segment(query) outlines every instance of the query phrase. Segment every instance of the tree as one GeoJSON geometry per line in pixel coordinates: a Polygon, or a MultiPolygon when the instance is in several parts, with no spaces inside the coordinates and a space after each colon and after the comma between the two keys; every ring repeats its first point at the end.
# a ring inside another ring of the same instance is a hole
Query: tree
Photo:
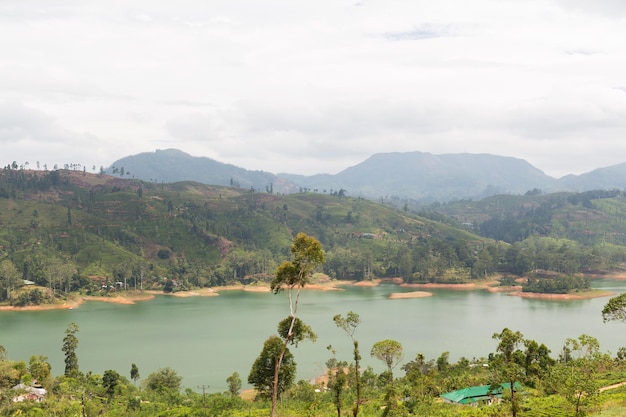
{"type": "Polygon", "coordinates": [[[494,333],[492,338],[499,341],[497,348],[498,355],[494,357],[491,364],[495,372],[495,377],[499,379],[492,384],[493,387],[499,386],[502,380],[506,381],[509,385],[510,389],[511,412],[513,417],[516,417],[520,407],[518,398],[515,395],[515,384],[523,375],[523,369],[516,359],[519,353],[523,355],[518,348],[522,345],[524,340],[522,333],[518,331],[514,332],[505,327],[500,334],[494,333]]]}
{"type": "Polygon", "coordinates": [[[384,362],[387,367],[387,369],[391,381],[393,381],[393,369],[399,362],[402,358],[403,350],[402,346],[398,341],[388,339],[382,341],[376,342],[373,346],[370,352],[371,356],[384,362]]]}
{"type": "Polygon", "coordinates": [[[344,370],[347,366],[347,362],[338,362],[335,356],[336,353],[331,344],[326,348],[333,353],[333,357],[326,362],[326,366],[328,370],[328,381],[327,388],[331,391],[334,403],[337,413],[337,417],[341,417],[342,399],[343,392],[347,381],[346,374],[344,370]]]}
{"type": "Polygon", "coordinates": [[[294,259],[290,261],[285,261],[278,267],[275,277],[271,283],[271,290],[275,295],[286,289],[289,301],[290,316],[288,321],[289,327],[283,324],[279,325],[279,330],[283,340],[283,346],[274,363],[274,373],[272,395],[272,417],[276,416],[276,409],[278,394],[279,374],[288,345],[293,344],[313,334],[310,328],[300,326],[301,322],[298,322],[297,313],[300,291],[309,282],[314,269],[325,262],[325,255],[321,243],[316,239],[301,232],[294,239],[290,250],[294,259]],[[306,330],[305,334],[298,330],[306,330]]]}
{"type": "Polygon", "coordinates": [[[226,379],[226,381],[228,385],[228,392],[229,392],[231,396],[235,396],[239,395],[239,392],[242,386],[242,381],[238,372],[234,372],[233,374],[226,379]]]}
{"type": "Polygon", "coordinates": [[[47,361],[49,357],[42,355],[34,355],[30,357],[29,364],[29,371],[32,376],[35,380],[41,384],[46,383],[51,374],[51,365],[47,361]]]}
{"type": "Polygon", "coordinates": [[[50,258],[45,269],[45,272],[48,278],[50,290],[54,290],[58,284],[61,289],[62,283],[64,280],[66,283],[66,293],[69,292],[69,282],[70,278],[75,272],[75,268],[68,262],[55,257],[56,258],[50,258]]]}
{"type": "Polygon", "coordinates": [[[351,311],[349,311],[345,318],[340,315],[335,315],[333,320],[337,326],[343,330],[349,336],[353,343],[353,356],[355,364],[355,384],[357,397],[353,411],[353,417],[358,417],[359,408],[361,401],[360,364],[361,356],[359,350],[359,344],[354,335],[356,329],[360,323],[360,318],[358,314],[351,311]]]}
{"type": "Polygon", "coordinates": [[[76,350],[78,346],[78,339],[76,334],[79,330],[77,323],[70,323],[65,330],[65,336],[63,340],[63,345],[62,350],[65,355],[65,376],[74,378],[79,376],[79,371],[78,358],[76,354],[76,350]]]}
{"type": "Polygon", "coordinates": [[[626,293],[617,296],[610,299],[603,309],[602,312],[603,322],[613,321],[619,321],[626,322],[626,293]]]}
{"type": "MultiPolygon", "coordinates": [[[[19,383],[22,375],[15,365],[15,362],[4,360],[0,362],[0,390],[4,391],[5,389],[9,389],[19,383]]],[[[3,401],[5,398],[3,394],[3,401]]]]}
{"type": "Polygon", "coordinates": [[[537,382],[542,380],[544,376],[554,364],[556,362],[549,356],[550,350],[543,343],[540,345],[534,340],[527,339],[524,342],[525,349],[524,354],[524,363],[525,383],[535,386],[537,382]]]}
{"type": "Polygon", "coordinates": [[[134,383],[136,384],[136,382],[140,377],[139,370],[136,364],[134,363],[131,364],[130,376],[134,383]]]}
{"type": "Polygon", "coordinates": [[[440,356],[436,359],[436,365],[438,372],[443,373],[447,372],[450,366],[449,359],[449,352],[445,351],[447,352],[442,352],[440,356]]]}
{"type": "Polygon", "coordinates": [[[254,386],[262,398],[273,398],[273,396],[282,394],[293,382],[295,378],[296,364],[293,357],[289,349],[285,349],[283,341],[279,336],[270,336],[265,342],[262,350],[259,356],[254,362],[248,377],[248,382],[254,386]],[[275,369],[277,369],[277,362],[282,355],[282,363],[279,368],[278,384],[274,384],[275,378],[275,369]]]}
{"type": "Polygon", "coordinates": [[[119,373],[113,370],[106,370],[103,375],[102,384],[105,389],[106,394],[111,398],[115,394],[115,390],[119,383],[120,377],[119,373]]]}
{"type": "Polygon", "coordinates": [[[417,398],[424,398],[432,389],[432,379],[428,376],[435,367],[435,361],[431,359],[427,362],[425,354],[418,353],[413,361],[409,361],[400,368],[406,372],[406,379],[410,382],[413,387],[414,397],[417,398]]]}
{"type": "Polygon", "coordinates": [[[19,272],[11,260],[6,259],[0,263],[0,280],[3,284],[5,291],[6,292],[0,293],[0,300],[4,299],[11,300],[11,290],[17,288],[19,281],[20,274],[19,272]]]}
{"type": "Polygon", "coordinates": [[[159,369],[159,370],[148,375],[145,381],[146,387],[151,390],[156,391],[160,393],[164,393],[168,391],[179,391],[182,379],[175,370],[169,367],[159,369]]]}
{"type": "Polygon", "coordinates": [[[563,362],[553,367],[550,375],[556,391],[563,395],[574,408],[576,417],[586,415],[586,409],[595,404],[600,392],[595,373],[604,358],[600,351],[600,346],[598,340],[590,336],[582,334],[578,339],[567,339],[564,348],[563,362]]]}

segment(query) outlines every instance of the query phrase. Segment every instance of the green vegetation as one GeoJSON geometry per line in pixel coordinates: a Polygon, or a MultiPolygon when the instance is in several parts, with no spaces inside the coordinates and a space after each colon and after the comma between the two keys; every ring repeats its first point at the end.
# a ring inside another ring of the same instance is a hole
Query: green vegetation
{"type": "Polygon", "coordinates": [[[527,281],[522,286],[523,291],[528,292],[542,293],[559,294],[566,294],[574,291],[589,290],[591,287],[590,279],[581,275],[543,275],[536,273],[528,275],[527,281]]]}
{"type": "MultiPolygon", "coordinates": [[[[601,387],[626,380],[626,350],[620,350],[615,358],[601,352],[596,339],[586,335],[565,341],[560,357],[552,358],[546,346],[508,329],[494,335],[494,351],[479,359],[450,362],[448,351],[431,360],[420,354],[401,368],[405,375],[393,371],[405,349],[391,338],[375,344],[369,352],[388,367],[381,375],[360,366],[361,354],[356,332],[361,318],[353,312],[332,319],[351,339],[353,358],[338,358],[330,345],[327,382],[316,384],[294,380],[296,365],[288,347],[315,335],[297,315],[298,291],[310,282],[313,271],[322,271],[329,279],[363,280],[398,277],[411,283],[462,283],[503,274],[508,283],[524,276],[524,291],[565,293],[590,288],[584,273],[604,273],[624,268],[625,237],[626,200],[620,192],[492,197],[479,203],[465,202],[442,206],[440,212],[410,213],[338,192],[331,195],[312,193],[282,195],[191,183],[157,184],[72,171],[33,172],[8,168],[0,173],[0,302],[15,306],[63,302],[77,295],[116,295],[122,292],[154,289],[170,292],[226,284],[268,283],[274,292],[289,291],[289,315],[278,324],[277,335],[268,337],[247,378],[258,391],[254,401],[240,398],[241,378],[236,372],[228,378],[226,393],[181,392],[182,379],[173,368],[164,368],[142,379],[134,362],[130,367],[130,381],[117,370],[107,370],[100,376],[78,368],[78,325],[69,324],[62,345],[66,364],[64,375],[53,376],[45,356],[32,356],[29,363],[11,361],[0,348],[0,412],[4,415],[213,416],[309,416],[344,415],[349,408],[353,417],[410,415],[447,416],[534,416],[607,415],[626,408],[626,389],[602,391],[601,387]],[[524,389],[505,392],[499,404],[468,407],[439,402],[442,393],[479,385],[499,386],[503,384],[524,389]],[[47,390],[46,400],[14,402],[19,395],[34,395],[31,388],[41,386],[47,390]],[[466,207],[462,220],[459,207],[466,207]]],[[[616,297],[603,310],[604,320],[623,320],[624,298],[616,297]]]]}
{"type": "Polygon", "coordinates": [[[492,256],[487,266],[482,254],[495,252],[490,241],[443,224],[362,199],[336,195],[313,194],[277,195],[227,187],[206,186],[194,183],[156,184],[73,171],[25,171],[12,169],[0,171],[0,261],[7,261],[1,269],[0,300],[15,305],[57,302],[77,292],[89,295],[107,295],[124,289],[182,291],[192,288],[261,281],[270,282],[277,267],[288,254],[286,249],[297,230],[319,238],[326,251],[325,275],[336,279],[359,280],[403,276],[407,281],[448,279],[454,281],[473,279],[483,276],[471,273],[474,262],[481,266],[481,273],[497,270],[492,256]],[[23,287],[23,279],[35,285],[23,287]]]}
{"type": "Polygon", "coordinates": [[[318,238],[326,251],[322,271],[328,278],[356,281],[398,277],[409,283],[462,283],[498,275],[528,277],[525,291],[566,292],[589,288],[580,274],[622,270],[625,262],[626,200],[620,191],[495,197],[477,202],[462,202],[434,206],[433,211],[412,213],[341,193],[276,195],[231,187],[208,186],[190,182],[158,184],[77,171],[31,171],[6,168],[0,172],[0,303],[22,306],[61,302],[77,294],[107,296],[126,290],[159,290],[173,292],[212,286],[272,281],[274,271],[288,254],[287,249],[296,232],[302,231],[318,238]]]}
{"type": "Polygon", "coordinates": [[[70,377],[76,377],[79,373],[78,356],[77,358],[76,350],[78,346],[78,339],[76,335],[79,329],[77,324],[71,322],[67,327],[65,333],[62,350],[65,355],[65,376],[70,377]]]}
{"type": "Polygon", "coordinates": [[[283,291],[288,291],[289,309],[290,315],[279,323],[278,330],[282,344],[282,348],[277,346],[276,337],[271,337],[266,342],[260,357],[254,365],[249,378],[249,382],[258,387],[266,387],[264,379],[268,376],[261,368],[269,364],[273,365],[271,402],[272,400],[271,416],[275,417],[278,397],[290,383],[295,373],[296,365],[293,359],[289,360],[291,355],[288,349],[288,345],[295,345],[304,340],[315,340],[316,336],[310,327],[302,322],[297,316],[297,312],[299,303],[300,291],[309,282],[314,271],[317,266],[323,264],[325,257],[321,244],[318,240],[303,233],[299,233],[293,240],[291,247],[292,261],[283,261],[276,271],[275,277],[271,283],[271,289],[275,295],[283,291]],[[291,363],[288,367],[282,362],[286,360],[291,363]]]}

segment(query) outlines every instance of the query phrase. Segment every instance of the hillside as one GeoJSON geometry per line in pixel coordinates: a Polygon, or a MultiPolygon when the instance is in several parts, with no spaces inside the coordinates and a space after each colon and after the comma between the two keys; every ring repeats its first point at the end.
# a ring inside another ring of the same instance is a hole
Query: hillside
{"type": "Polygon", "coordinates": [[[437,206],[434,210],[454,218],[467,229],[482,235],[511,243],[522,240],[530,236],[548,237],[575,241],[585,245],[610,244],[626,247],[626,194],[618,190],[596,190],[579,193],[570,192],[530,195],[502,195],[494,196],[478,201],[460,201],[437,206]]]}
{"type": "Polygon", "coordinates": [[[193,182],[159,184],[77,171],[42,171],[6,170],[0,173],[0,261],[10,261],[23,279],[60,291],[87,290],[95,292],[108,282],[124,283],[125,287],[163,288],[166,284],[175,289],[268,279],[280,261],[289,257],[288,248],[295,233],[302,231],[319,239],[328,253],[323,272],[332,277],[357,280],[403,275],[407,277],[446,275],[449,268],[434,268],[439,263],[464,270],[465,280],[473,247],[483,247],[486,241],[463,230],[363,199],[316,193],[281,195],[254,192],[241,188],[205,185],[193,182]],[[411,260],[419,251],[430,255],[420,260],[421,267],[417,268],[411,260]],[[447,251],[465,253],[461,258],[445,261],[447,251]],[[53,265],[70,267],[65,269],[54,270],[53,265]]]}
{"type": "Polygon", "coordinates": [[[470,201],[440,206],[441,211],[423,211],[420,215],[361,198],[315,192],[281,195],[234,187],[202,185],[196,182],[155,183],[76,171],[43,171],[5,170],[0,172],[0,274],[9,277],[0,283],[0,301],[34,302],[20,283],[25,279],[48,291],[48,298],[76,292],[99,295],[124,288],[151,289],[175,291],[201,287],[270,280],[278,264],[290,256],[288,248],[295,233],[304,232],[319,239],[326,250],[326,262],[320,272],[331,278],[360,281],[381,278],[399,278],[408,283],[463,283],[500,274],[524,275],[540,269],[557,275],[620,269],[624,263],[626,202],[620,192],[492,197],[476,203],[470,201]]]}

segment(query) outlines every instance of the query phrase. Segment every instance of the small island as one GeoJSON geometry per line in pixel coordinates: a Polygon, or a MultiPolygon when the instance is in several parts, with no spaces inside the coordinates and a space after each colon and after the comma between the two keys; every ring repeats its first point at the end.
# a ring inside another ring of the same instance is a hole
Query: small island
{"type": "Polygon", "coordinates": [[[412,292],[407,292],[391,293],[389,297],[389,299],[401,299],[420,298],[429,297],[433,295],[432,293],[424,291],[414,291],[412,292]]]}

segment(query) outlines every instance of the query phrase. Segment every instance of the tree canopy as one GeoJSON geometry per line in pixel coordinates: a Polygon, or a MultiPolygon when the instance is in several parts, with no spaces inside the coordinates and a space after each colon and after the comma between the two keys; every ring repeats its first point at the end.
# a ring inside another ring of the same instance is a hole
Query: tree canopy
{"type": "Polygon", "coordinates": [[[169,367],[159,369],[159,370],[148,375],[145,381],[146,387],[151,390],[160,392],[171,391],[178,391],[181,385],[182,379],[175,370],[169,367]]]}
{"type": "Polygon", "coordinates": [[[398,341],[387,339],[375,343],[371,349],[370,355],[384,362],[390,375],[392,376],[392,371],[402,358],[403,349],[401,344],[398,341]]]}
{"type": "Polygon", "coordinates": [[[602,315],[604,322],[611,321],[619,321],[626,322],[626,293],[624,293],[610,299],[609,299],[608,303],[604,306],[602,311],[602,315]]]}
{"type": "Polygon", "coordinates": [[[292,385],[295,378],[296,364],[293,356],[289,350],[284,348],[283,340],[277,336],[270,336],[264,343],[262,351],[253,364],[248,377],[248,382],[253,385],[258,392],[259,396],[269,399],[272,397],[274,382],[274,373],[278,359],[283,351],[282,363],[279,369],[278,378],[278,396],[287,390],[286,389],[292,385]]]}

